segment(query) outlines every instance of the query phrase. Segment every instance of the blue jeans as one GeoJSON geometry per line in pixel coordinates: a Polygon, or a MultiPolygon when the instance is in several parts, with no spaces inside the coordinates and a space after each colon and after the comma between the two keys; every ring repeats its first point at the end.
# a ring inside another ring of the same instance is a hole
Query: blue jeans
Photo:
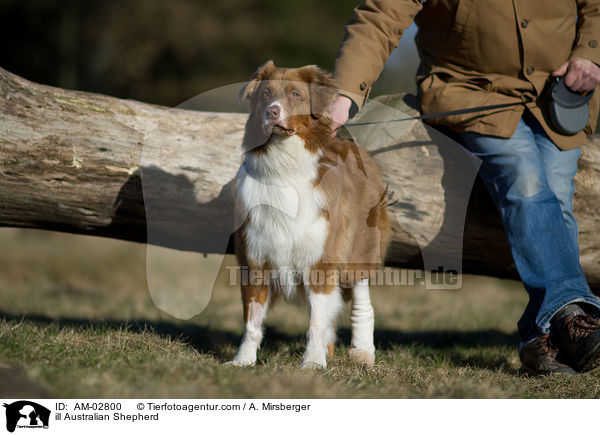
{"type": "Polygon", "coordinates": [[[523,346],[541,334],[549,333],[551,317],[565,305],[575,302],[583,302],[600,309],[600,301],[590,290],[579,261],[578,232],[577,222],[573,214],[572,199],[575,188],[574,177],[577,171],[577,161],[581,153],[579,148],[562,151],[549,139],[540,125],[529,112],[525,112],[513,136],[509,140],[470,132],[459,134],[464,146],[482,161],[479,173],[500,212],[508,238],[515,264],[529,296],[529,302],[518,324],[523,346]]]}

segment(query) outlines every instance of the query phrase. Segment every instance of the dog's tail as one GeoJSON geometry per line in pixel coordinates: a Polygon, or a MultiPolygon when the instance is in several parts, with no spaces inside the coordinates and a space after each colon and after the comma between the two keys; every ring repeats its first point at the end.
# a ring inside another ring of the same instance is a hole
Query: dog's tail
{"type": "Polygon", "coordinates": [[[386,184],[385,188],[381,195],[380,199],[377,205],[377,207],[390,207],[399,201],[394,197],[395,192],[389,188],[389,184],[386,184]]]}
{"type": "Polygon", "coordinates": [[[389,189],[389,183],[383,191],[377,203],[369,210],[369,214],[367,220],[367,224],[371,227],[376,226],[379,219],[382,214],[386,214],[386,208],[391,206],[398,201],[393,198],[394,192],[389,189]]]}

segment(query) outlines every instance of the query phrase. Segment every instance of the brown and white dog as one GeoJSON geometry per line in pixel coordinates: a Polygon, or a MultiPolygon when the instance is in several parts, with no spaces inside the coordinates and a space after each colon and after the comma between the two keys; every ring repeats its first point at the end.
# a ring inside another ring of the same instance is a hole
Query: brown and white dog
{"type": "Polygon", "coordinates": [[[240,101],[250,99],[250,112],[243,141],[244,160],[235,180],[236,217],[241,225],[235,235],[235,249],[240,265],[248,268],[250,281],[241,284],[245,330],[241,346],[230,365],[254,365],[262,338],[262,328],[268,305],[281,295],[287,300],[301,299],[308,303],[310,320],[306,348],[301,367],[326,367],[327,352],[332,353],[335,340],[335,321],[345,300],[352,299],[351,315],[352,337],[350,355],[366,365],[374,364],[374,314],[369,295],[368,278],[383,260],[389,239],[389,220],[385,207],[386,191],[377,166],[363,148],[350,141],[332,137],[327,109],[337,94],[330,76],[315,66],[292,69],[277,68],[271,60],[255,72],[240,94],[240,101]]]}

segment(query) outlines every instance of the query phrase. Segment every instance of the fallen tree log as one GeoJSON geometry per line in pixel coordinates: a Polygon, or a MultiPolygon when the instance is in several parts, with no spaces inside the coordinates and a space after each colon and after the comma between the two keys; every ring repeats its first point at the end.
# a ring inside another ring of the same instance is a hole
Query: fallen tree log
{"type": "MultiPolygon", "coordinates": [[[[241,143],[246,114],[206,112],[161,107],[89,93],[65,90],[33,83],[0,69],[0,225],[54,230],[116,238],[208,253],[222,253],[231,249],[228,243],[233,223],[230,185],[241,161],[241,143]]],[[[454,269],[466,272],[516,278],[505,234],[496,211],[484,188],[477,182],[473,185],[477,165],[453,142],[419,121],[349,127],[350,133],[367,148],[382,168],[385,180],[394,192],[396,203],[390,207],[393,214],[393,238],[387,263],[394,266],[454,269]]],[[[592,137],[585,148],[576,182],[575,211],[580,223],[581,261],[592,286],[600,289],[600,138],[592,137]]],[[[353,122],[396,118],[416,113],[414,97],[398,95],[383,97],[368,104],[353,122]]]]}

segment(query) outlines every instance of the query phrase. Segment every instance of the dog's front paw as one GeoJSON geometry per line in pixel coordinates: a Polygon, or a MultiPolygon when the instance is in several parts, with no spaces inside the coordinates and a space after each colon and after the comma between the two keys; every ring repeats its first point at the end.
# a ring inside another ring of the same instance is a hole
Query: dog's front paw
{"type": "Polygon", "coordinates": [[[309,346],[305,352],[302,362],[300,366],[301,369],[311,369],[326,368],[327,365],[326,360],[326,350],[309,346]]]}
{"type": "Polygon", "coordinates": [[[241,354],[238,352],[232,361],[226,362],[224,365],[230,366],[245,367],[257,365],[256,364],[257,359],[255,354],[253,355],[251,354],[247,355],[241,354]]]}
{"type": "Polygon", "coordinates": [[[349,351],[350,358],[362,364],[367,367],[373,367],[375,360],[375,349],[367,349],[351,348],[349,351]]]}
{"type": "Polygon", "coordinates": [[[226,365],[243,367],[246,366],[254,366],[257,361],[257,351],[256,347],[245,345],[243,342],[232,361],[225,363],[226,365]]]}
{"type": "Polygon", "coordinates": [[[311,361],[303,361],[300,366],[300,369],[305,370],[313,370],[322,369],[326,368],[326,363],[321,364],[317,362],[311,361]]]}
{"type": "Polygon", "coordinates": [[[234,360],[224,363],[225,366],[245,367],[253,366],[256,365],[256,361],[248,361],[238,360],[234,359],[234,360]]]}

